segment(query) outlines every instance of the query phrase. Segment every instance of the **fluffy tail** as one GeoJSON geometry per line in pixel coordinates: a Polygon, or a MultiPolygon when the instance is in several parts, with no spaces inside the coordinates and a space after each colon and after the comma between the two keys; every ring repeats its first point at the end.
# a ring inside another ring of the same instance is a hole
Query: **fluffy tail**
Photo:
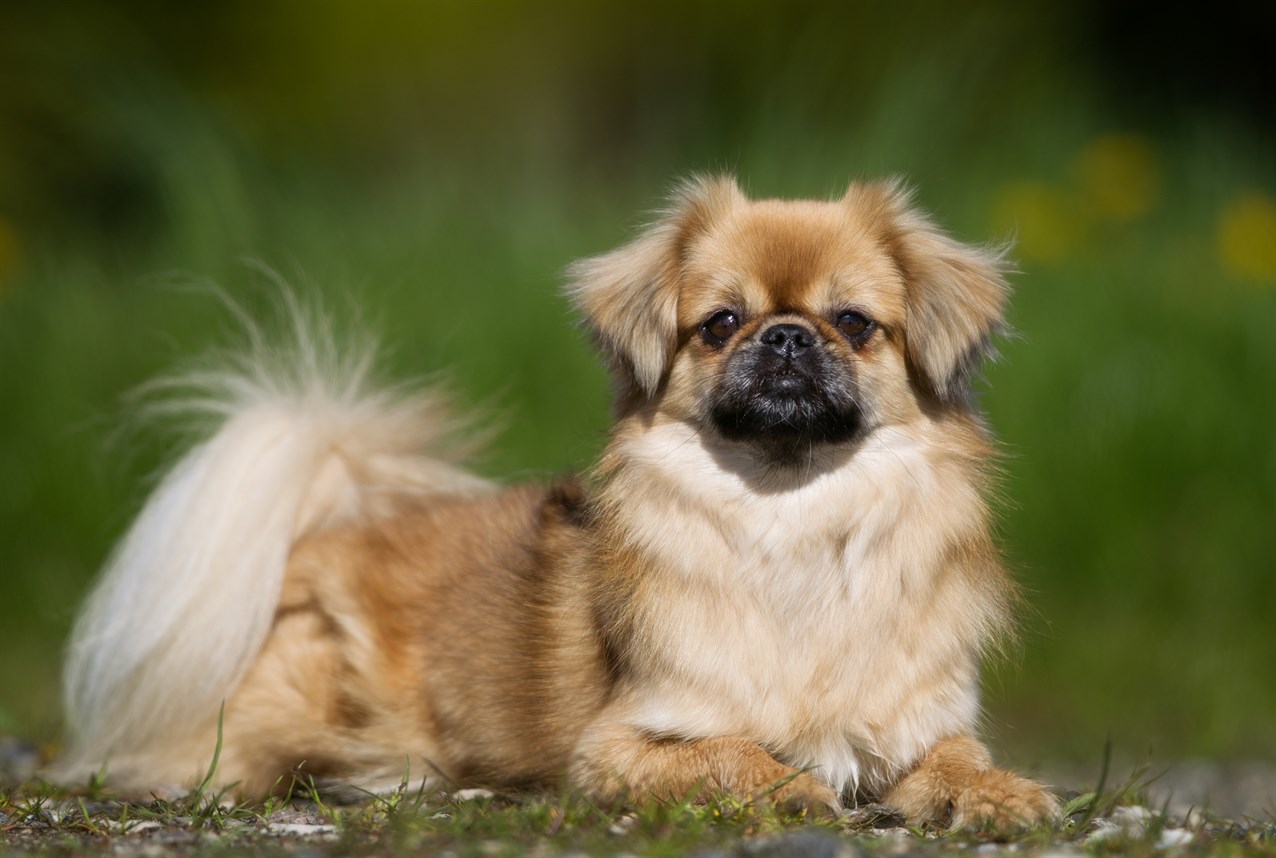
{"type": "Polygon", "coordinates": [[[366,379],[370,350],[354,361],[337,360],[331,342],[306,333],[287,355],[269,350],[258,339],[224,371],[195,373],[160,385],[162,411],[213,418],[213,432],[182,457],[162,479],[110,559],[76,623],[67,652],[63,689],[71,743],[54,776],[81,777],[111,760],[127,760],[209,721],[246,673],[270,631],[291,547],[308,533],[353,519],[386,514],[411,494],[482,491],[487,484],[439,456],[452,429],[436,395],[370,389],[366,379]]]}

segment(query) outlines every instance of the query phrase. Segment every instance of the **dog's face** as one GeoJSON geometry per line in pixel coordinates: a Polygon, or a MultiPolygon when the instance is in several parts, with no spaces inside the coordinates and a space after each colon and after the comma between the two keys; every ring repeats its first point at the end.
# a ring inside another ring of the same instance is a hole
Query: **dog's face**
{"type": "Polygon", "coordinates": [[[909,421],[928,406],[965,406],[971,374],[989,348],[989,339],[1001,324],[1006,289],[999,256],[955,243],[909,206],[907,194],[894,184],[853,185],[841,201],[748,201],[731,180],[699,180],[684,187],[668,214],[629,245],[574,266],[572,290],[621,381],[619,408],[622,414],[649,407],[694,424],[726,441],[746,445],[774,464],[793,460],[813,446],[852,442],[881,425],[909,421]]]}

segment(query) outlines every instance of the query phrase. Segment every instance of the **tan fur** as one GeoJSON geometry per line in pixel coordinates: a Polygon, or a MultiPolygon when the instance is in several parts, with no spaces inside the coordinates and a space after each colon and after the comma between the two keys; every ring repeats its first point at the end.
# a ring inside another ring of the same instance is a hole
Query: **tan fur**
{"type": "MultiPolygon", "coordinates": [[[[574,266],[569,291],[617,373],[617,423],[587,491],[575,482],[494,490],[462,483],[394,499],[395,511],[339,520],[303,535],[292,549],[271,635],[228,701],[220,781],[260,794],[292,771],[368,789],[391,787],[402,777],[460,784],[574,786],[602,800],[720,793],[827,809],[854,797],[882,797],[915,821],[1033,823],[1055,814],[1053,800],[1040,786],[993,768],[977,739],[979,658],[1009,630],[1015,591],[1000,566],[985,499],[992,448],[967,395],[970,375],[1000,325],[1006,290],[1000,257],[960,245],[937,230],[893,183],[854,185],[842,201],[748,201],[730,179],[694,180],[677,194],[670,210],[628,246],[574,266]],[[716,393],[762,332],[781,322],[809,331],[837,377],[853,388],[860,429],[847,441],[799,443],[783,462],[721,434],[709,412],[716,393]],[[725,307],[739,316],[739,331],[723,345],[701,335],[703,320],[725,307]],[[879,325],[865,341],[852,343],[835,326],[846,309],[866,314],[879,325]]],[[[215,712],[184,737],[161,745],[125,774],[135,784],[194,779],[216,734],[215,712]]]]}
{"type": "Polygon", "coordinates": [[[883,800],[903,813],[909,821],[916,824],[949,818],[955,828],[974,828],[988,826],[1006,829],[1058,815],[1058,801],[1041,786],[1004,770],[993,768],[987,750],[971,736],[960,736],[938,742],[915,769],[897,782],[886,793],[883,800]]]}

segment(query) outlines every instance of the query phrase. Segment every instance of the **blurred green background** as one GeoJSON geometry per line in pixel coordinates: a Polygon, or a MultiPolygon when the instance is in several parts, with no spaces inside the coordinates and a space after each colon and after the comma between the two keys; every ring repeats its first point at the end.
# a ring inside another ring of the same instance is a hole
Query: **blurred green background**
{"type": "Polygon", "coordinates": [[[218,342],[234,328],[219,301],[189,284],[216,283],[248,307],[266,309],[278,295],[260,264],[384,337],[388,374],[402,378],[446,370],[461,398],[507,426],[480,468],[505,479],[550,474],[588,465],[607,425],[608,384],[556,290],[566,263],[620,243],[677,177],[696,170],[734,170],[755,196],[838,195],[851,178],[903,173],[919,188],[919,201],[965,240],[1018,239],[1014,337],[990,372],[985,404],[1008,452],[1004,542],[1034,605],[1020,656],[989,674],[989,733],[1014,762],[1094,763],[1106,740],[1127,757],[1276,758],[1276,113],[1271,109],[1274,6],[1228,2],[1177,12],[1103,3],[431,3],[292,0],[171,3],[7,2],[0,37],[0,731],[55,742],[59,651],[77,602],[172,445],[161,433],[124,433],[127,390],[218,342]]]}

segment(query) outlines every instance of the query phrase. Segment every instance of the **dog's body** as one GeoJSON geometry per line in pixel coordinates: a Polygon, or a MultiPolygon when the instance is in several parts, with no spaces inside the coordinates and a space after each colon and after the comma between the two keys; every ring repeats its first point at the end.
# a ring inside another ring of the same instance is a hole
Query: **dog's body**
{"type": "Polygon", "coordinates": [[[968,379],[1000,323],[1005,291],[997,257],[950,241],[911,209],[895,185],[854,186],[845,200],[830,203],[750,202],[727,180],[691,183],[665,218],[623,249],[576,265],[571,288],[619,378],[618,423],[590,483],[497,488],[438,458],[441,412],[428,397],[402,401],[306,371],[285,382],[257,360],[229,378],[223,428],[173,469],[130,533],[77,627],[68,667],[68,708],[77,738],[63,771],[84,772],[108,759],[119,782],[143,786],[194,781],[211,756],[225,699],[219,781],[261,794],[298,767],[318,778],[378,790],[410,776],[491,785],[569,784],[602,799],[722,792],[832,808],[850,794],[880,796],[916,820],[1035,821],[1053,814],[1054,800],[1037,785],[993,768],[977,740],[979,655],[1009,628],[1013,592],[999,565],[984,499],[990,444],[968,397],[968,379]]]}

